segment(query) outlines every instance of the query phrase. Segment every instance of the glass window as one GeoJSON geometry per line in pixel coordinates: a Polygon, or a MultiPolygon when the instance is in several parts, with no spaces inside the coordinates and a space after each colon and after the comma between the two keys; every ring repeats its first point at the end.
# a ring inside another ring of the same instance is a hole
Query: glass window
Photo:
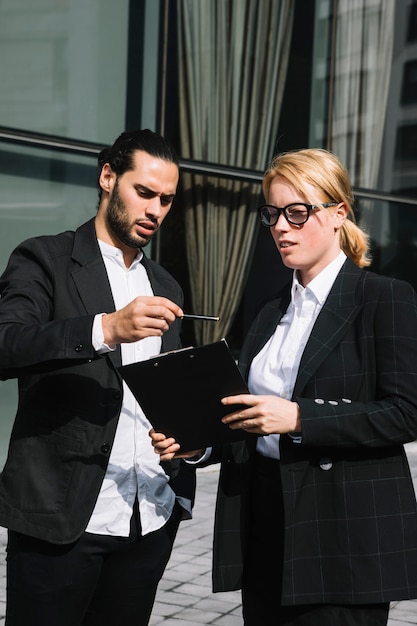
{"type": "Polygon", "coordinates": [[[417,41],[417,1],[414,0],[409,9],[409,13],[410,11],[408,26],[407,41],[411,43],[417,41]]]}
{"type": "Polygon", "coordinates": [[[4,268],[11,251],[18,243],[31,236],[56,233],[68,229],[73,229],[95,215],[98,199],[96,188],[97,169],[95,159],[71,155],[64,155],[37,149],[0,145],[0,184],[2,191],[0,206],[0,267],[4,268]]]}
{"type": "Polygon", "coordinates": [[[402,104],[406,105],[411,104],[417,104],[417,59],[410,61],[406,62],[404,66],[403,78],[402,93],[402,104]]]}
{"type": "Polygon", "coordinates": [[[415,269],[417,265],[417,225],[415,205],[401,202],[388,202],[380,200],[367,200],[359,199],[357,211],[362,217],[363,225],[371,235],[372,264],[370,269],[379,273],[408,281],[417,290],[417,277],[415,269]]]}
{"type": "Polygon", "coordinates": [[[411,164],[415,163],[416,159],[417,131],[417,123],[414,124],[401,126],[397,129],[396,144],[396,158],[397,166],[401,166],[401,162],[407,162],[411,164]]]}
{"type": "Polygon", "coordinates": [[[0,65],[0,125],[102,143],[112,141],[124,128],[128,36],[128,0],[88,0],[3,0],[0,4],[0,58],[8,60],[0,65]]]}

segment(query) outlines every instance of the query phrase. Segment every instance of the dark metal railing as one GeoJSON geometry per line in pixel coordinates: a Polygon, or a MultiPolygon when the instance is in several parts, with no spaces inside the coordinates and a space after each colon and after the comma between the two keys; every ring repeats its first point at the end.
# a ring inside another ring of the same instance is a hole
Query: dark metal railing
{"type": "MultiPolygon", "coordinates": [[[[106,145],[41,133],[4,127],[0,126],[0,142],[15,144],[49,150],[88,156],[97,156],[106,145]]],[[[262,182],[263,172],[254,170],[185,159],[180,159],[180,166],[182,170],[192,173],[258,183],[262,182]]],[[[354,191],[357,198],[395,202],[417,206],[417,199],[369,189],[355,187],[354,191]]]]}
{"type": "MultiPolygon", "coordinates": [[[[87,156],[97,156],[107,145],[40,133],[14,129],[0,126],[0,141],[48,150],[75,154],[87,156]]],[[[192,160],[180,159],[180,163],[181,169],[192,173],[244,180],[252,182],[261,182],[263,174],[263,172],[242,168],[238,168],[192,160]]]]}

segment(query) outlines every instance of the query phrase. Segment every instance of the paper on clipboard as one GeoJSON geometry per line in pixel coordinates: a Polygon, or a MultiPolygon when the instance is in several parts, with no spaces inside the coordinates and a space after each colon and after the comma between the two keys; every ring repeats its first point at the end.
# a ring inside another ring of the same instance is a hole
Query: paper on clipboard
{"type": "Polygon", "coordinates": [[[216,342],[198,347],[192,347],[162,354],[147,360],[119,367],[119,371],[155,430],[175,439],[181,445],[181,452],[205,448],[216,444],[245,439],[252,436],[241,429],[232,430],[221,422],[221,418],[234,410],[233,406],[224,407],[220,401],[222,397],[249,392],[225,339],[216,342]]]}

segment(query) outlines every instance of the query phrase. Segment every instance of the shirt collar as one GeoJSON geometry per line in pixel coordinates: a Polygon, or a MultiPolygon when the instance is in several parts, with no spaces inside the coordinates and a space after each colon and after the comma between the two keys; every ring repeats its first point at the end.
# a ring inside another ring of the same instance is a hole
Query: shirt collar
{"type": "Polygon", "coordinates": [[[305,289],[306,294],[311,293],[320,305],[324,303],[337,276],[347,257],[343,251],[340,251],[339,255],[330,263],[304,288],[299,281],[297,277],[297,270],[294,270],[291,292],[291,297],[293,301],[296,292],[302,293],[305,289]]]}
{"type": "MultiPolygon", "coordinates": [[[[112,259],[119,261],[120,259],[123,260],[123,253],[120,249],[101,240],[98,240],[98,242],[102,255],[107,258],[112,259]]],[[[143,256],[142,250],[138,247],[137,255],[134,261],[134,264],[138,263],[142,260],[143,256]]]]}

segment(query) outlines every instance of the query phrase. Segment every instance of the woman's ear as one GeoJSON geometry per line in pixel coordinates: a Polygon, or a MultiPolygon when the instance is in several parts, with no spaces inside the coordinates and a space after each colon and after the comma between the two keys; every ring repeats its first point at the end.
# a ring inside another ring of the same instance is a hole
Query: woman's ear
{"type": "Polygon", "coordinates": [[[348,208],[344,202],[342,202],[338,204],[338,205],[335,212],[335,229],[340,229],[347,218],[348,214],[348,208]]]}

